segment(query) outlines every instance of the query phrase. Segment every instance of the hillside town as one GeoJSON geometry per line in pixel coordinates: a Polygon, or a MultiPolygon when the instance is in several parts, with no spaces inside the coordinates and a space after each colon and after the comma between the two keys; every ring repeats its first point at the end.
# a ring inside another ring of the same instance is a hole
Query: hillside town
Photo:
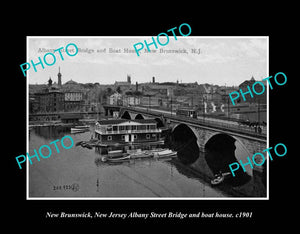
{"type": "Polygon", "coordinates": [[[233,106],[230,101],[228,95],[230,92],[241,89],[244,90],[248,85],[250,86],[256,81],[253,76],[243,82],[238,86],[222,86],[210,84],[187,83],[177,80],[173,82],[157,82],[156,77],[150,77],[152,82],[144,83],[132,82],[132,78],[129,74],[125,77],[118,80],[111,84],[92,83],[79,83],[69,78],[63,83],[63,76],[59,68],[58,73],[56,78],[49,77],[48,84],[29,84],[29,120],[41,120],[36,116],[31,119],[31,114],[45,113],[94,112],[100,114],[104,113],[103,105],[132,106],[137,106],[175,112],[179,109],[184,108],[189,108],[195,110],[198,115],[215,116],[224,116],[230,118],[246,119],[253,118],[259,111],[260,121],[265,121],[266,117],[266,94],[250,98],[245,101],[241,99],[237,101],[238,105],[233,106]]]}

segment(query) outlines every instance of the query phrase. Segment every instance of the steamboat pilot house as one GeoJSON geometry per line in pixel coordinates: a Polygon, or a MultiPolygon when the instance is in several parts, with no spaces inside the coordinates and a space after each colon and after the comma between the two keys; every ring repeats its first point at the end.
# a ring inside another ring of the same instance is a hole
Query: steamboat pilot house
{"type": "Polygon", "coordinates": [[[157,128],[157,122],[153,119],[138,119],[134,120],[120,119],[111,119],[109,120],[100,120],[96,122],[95,127],[95,138],[99,139],[102,143],[106,144],[113,143],[138,143],[153,142],[161,140],[161,129],[157,128]]]}

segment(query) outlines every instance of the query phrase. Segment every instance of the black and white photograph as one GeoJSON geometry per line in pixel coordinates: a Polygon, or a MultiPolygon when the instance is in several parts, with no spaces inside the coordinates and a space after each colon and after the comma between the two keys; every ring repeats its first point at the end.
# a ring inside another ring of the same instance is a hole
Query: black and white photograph
{"type": "MultiPolygon", "coordinates": [[[[286,154],[286,146],[280,142],[276,145],[269,145],[269,94],[275,86],[283,86],[287,76],[279,69],[277,74],[269,74],[269,36],[205,36],[181,35],[177,32],[176,38],[172,34],[157,36],[27,36],[26,47],[27,60],[21,67],[27,83],[26,104],[27,161],[25,156],[18,157],[16,167],[26,171],[26,199],[31,200],[197,200],[269,200],[269,166],[276,157],[286,154]]],[[[187,33],[187,29],[182,27],[182,32],[187,33]]]]}
{"type": "Polygon", "coordinates": [[[232,7],[228,2],[207,7],[203,4],[174,3],[175,11],[161,3],[126,3],[127,7],[118,6],[108,7],[98,4],[91,8],[86,4],[52,3],[38,8],[29,3],[18,14],[9,10],[3,29],[3,58],[5,66],[2,115],[7,118],[2,122],[4,139],[2,145],[4,174],[2,188],[5,197],[4,222],[13,232],[15,228],[43,230],[54,227],[55,233],[88,223],[87,230],[108,231],[146,231],[149,227],[161,232],[160,225],[199,231],[221,228],[221,232],[250,229],[255,232],[280,225],[287,227],[297,213],[297,172],[296,165],[297,153],[293,152],[292,140],[297,138],[297,99],[291,89],[298,77],[294,73],[297,51],[291,31],[295,26],[294,14],[283,3],[276,9],[275,4],[242,4],[232,7]],[[55,225],[66,225],[67,229],[55,225]]]}

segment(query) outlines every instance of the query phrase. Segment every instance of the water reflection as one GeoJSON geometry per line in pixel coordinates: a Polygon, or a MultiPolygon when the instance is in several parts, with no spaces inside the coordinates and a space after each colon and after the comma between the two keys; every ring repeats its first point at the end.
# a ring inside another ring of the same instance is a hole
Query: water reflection
{"type": "Polygon", "coordinates": [[[61,138],[69,133],[70,133],[70,128],[72,127],[62,126],[37,126],[33,128],[35,129],[34,130],[35,134],[45,139],[61,138]]]}
{"type": "MultiPolygon", "coordinates": [[[[107,148],[96,147],[92,150],[79,146],[75,146],[70,149],[61,151],[59,155],[52,155],[49,159],[44,159],[30,166],[29,171],[29,197],[114,197],[118,198],[127,197],[219,197],[225,196],[221,192],[216,190],[201,180],[202,179],[187,168],[183,167],[177,159],[166,158],[162,159],[153,158],[133,159],[120,163],[115,163],[111,164],[101,161],[101,155],[107,154],[107,148]],[[79,185],[77,190],[71,189],[73,184],[79,185]]],[[[92,126],[91,131],[77,134],[71,134],[69,127],[48,127],[35,127],[31,132],[29,143],[29,150],[37,149],[44,144],[48,144],[54,139],[59,139],[66,135],[72,136],[74,143],[89,140],[92,134],[92,126]]],[[[165,146],[161,144],[152,145],[147,144],[138,146],[142,149],[162,148],[165,146]]],[[[137,146],[114,146],[110,150],[120,149],[124,150],[137,148],[137,146]]]]}

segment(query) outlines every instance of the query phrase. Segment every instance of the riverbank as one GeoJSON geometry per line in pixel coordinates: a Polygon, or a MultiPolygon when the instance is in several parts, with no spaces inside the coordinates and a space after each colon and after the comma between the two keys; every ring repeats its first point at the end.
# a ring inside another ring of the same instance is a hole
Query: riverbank
{"type": "Polygon", "coordinates": [[[91,125],[95,123],[96,121],[96,119],[80,119],[78,123],[64,123],[59,120],[55,121],[29,121],[29,129],[30,127],[39,126],[67,126],[71,127],[73,126],[85,124],[89,124],[91,125]]]}

